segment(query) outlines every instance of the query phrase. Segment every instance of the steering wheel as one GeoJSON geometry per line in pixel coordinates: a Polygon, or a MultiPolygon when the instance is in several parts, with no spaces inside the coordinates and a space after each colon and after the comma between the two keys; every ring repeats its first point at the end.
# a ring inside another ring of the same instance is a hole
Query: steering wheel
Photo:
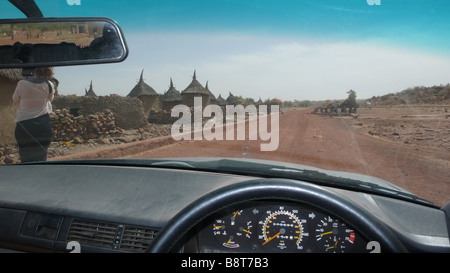
{"type": "Polygon", "coordinates": [[[237,183],[220,188],[205,195],[195,201],[186,207],[172,218],[158,234],[152,242],[146,252],[153,253],[166,253],[174,250],[181,243],[181,239],[196,225],[209,216],[218,211],[231,206],[248,201],[263,200],[285,200],[305,203],[333,214],[347,221],[357,230],[371,240],[379,242],[381,247],[381,252],[408,252],[394,233],[382,222],[352,201],[332,191],[319,186],[299,181],[284,179],[271,179],[260,179],[237,183]]]}

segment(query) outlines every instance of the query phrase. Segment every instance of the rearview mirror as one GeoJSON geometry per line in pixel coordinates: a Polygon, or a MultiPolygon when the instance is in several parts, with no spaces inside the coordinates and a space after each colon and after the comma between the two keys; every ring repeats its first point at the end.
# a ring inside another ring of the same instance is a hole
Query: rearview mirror
{"type": "Polygon", "coordinates": [[[0,20],[0,68],[30,68],[46,66],[60,66],[122,62],[128,55],[128,49],[120,28],[113,20],[106,18],[29,18],[27,19],[16,19],[0,20]]]}

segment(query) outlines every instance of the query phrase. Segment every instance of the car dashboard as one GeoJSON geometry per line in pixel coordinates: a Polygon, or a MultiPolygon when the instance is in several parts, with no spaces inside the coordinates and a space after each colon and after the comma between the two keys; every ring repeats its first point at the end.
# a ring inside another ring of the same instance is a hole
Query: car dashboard
{"type": "Polygon", "coordinates": [[[218,213],[206,221],[207,225],[198,232],[198,248],[200,253],[223,253],[232,252],[255,253],[338,253],[369,252],[366,248],[368,241],[350,225],[329,214],[312,207],[303,204],[265,201],[266,202],[252,202],[227,209],[218,213]]]}
{"type": "MultiPolygon", "coordinates": [[[[0,188],[0,247],[2,252],[18,251],[29,252],[146,252],[159,233],[164,228],[191,203],[224,187],[242,184],[260,177],[171,168],[70,164],[14,165],[1,167],[0,188]]],[[[175,251],[201,253],[232,252],[256,253],[261,252],[383,252],[383,246],[373,240],[372,234],[356,229],[350,218],[331,207],[325,207],[310,201],[306,202],[268,197],[260,200],[248,199],[238,203],[232,203],[206,216],[195,224],[184,237],[180,247],[175,251]]],[[[443,210],[377,195],[329,187],[321,187],[352,203],[384,224],[398,238],[409,252],[450,252],[448,218],[443,210]]]]}

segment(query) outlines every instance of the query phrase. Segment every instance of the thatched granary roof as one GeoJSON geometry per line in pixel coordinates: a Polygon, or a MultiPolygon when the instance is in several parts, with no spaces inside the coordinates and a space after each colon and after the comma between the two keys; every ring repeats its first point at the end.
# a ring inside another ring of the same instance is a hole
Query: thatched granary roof
{"type": "Polygon", "coordinates": [[[209,94],[210,102],[213,103],[217,103],[217,100],[214,94],[209,90],[208,85],[208,80],[205,87],[206,90],[209,94]]]}
{"type": "Polygon", "coordinates": [[[227,99],[226,100],[227,103],[233,105],[237,104],[238,102],[237,100],[231,92],[229,92],[229,95],[227,99]]]}
{"type": "Polygon", "coordinates": [[[92,81],[91,81],[89,90],[87,90],[89,91],[85,90],[85,96],[95,96],[95,97],[97,96],[93,89],[92,81]]]}
{"type": "Polygon", "coordinates": [[[189,86],[180,93],[183,94],[197,94],[208,95],[209,97],[209,92],[200,84],[196,78],[196,71],[194,71],[193,79],[189,86]]]}
{"type": "Polygon", "coordinates": [[[181,95],[179,91],[175,89],[172,79],[170,79],[170,86],[169,90],[164,93],[160,98],[160,101],[165,102],[173,102],[180,101],[182,100],[181,95]]]}
{"type": "Polygon", "coordinates": [[[136,98],[143,96],[158,96],[158,93],[151,87],[144,82],[143,77],[143,70],[142,70],[139,82],[136,85],[130,92],[127,96],[130,97],[138,97],[136,98]]]}
{"type": "Polygon", "coordinates": [[[22,69],[0,69],[0,77],[3,77],[9,79],[7,80],[15,81],[19,81],[25,79],[25,78],[22,74],[22,69]]]}
{"type": "Polygon", "coordinates": [[[219,106],[223,106],[227,105],[227,101],[221,97],[220,93],[219,96],[217,99],[217,103],[219,106]]]}

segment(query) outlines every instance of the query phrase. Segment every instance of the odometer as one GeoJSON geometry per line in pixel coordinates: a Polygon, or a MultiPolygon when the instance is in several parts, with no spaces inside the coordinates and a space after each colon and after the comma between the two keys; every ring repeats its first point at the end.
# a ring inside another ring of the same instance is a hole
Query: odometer
{"type": "Polygon", "coordinates": [[[283,251],[289,252],[301,250],[303,249],[302,242],[305,237],[309,236],[309,233],[305,231],[304,226],[308,221],[305,219],[301,219],[298,215],[298,210],[289,210],[282,206],[277,211],[267,211],[266,213],[267,217],[259,222],[260,226],[260,234],[258,237],[260,243],[263,248],[268,250],[283,251]]]}

